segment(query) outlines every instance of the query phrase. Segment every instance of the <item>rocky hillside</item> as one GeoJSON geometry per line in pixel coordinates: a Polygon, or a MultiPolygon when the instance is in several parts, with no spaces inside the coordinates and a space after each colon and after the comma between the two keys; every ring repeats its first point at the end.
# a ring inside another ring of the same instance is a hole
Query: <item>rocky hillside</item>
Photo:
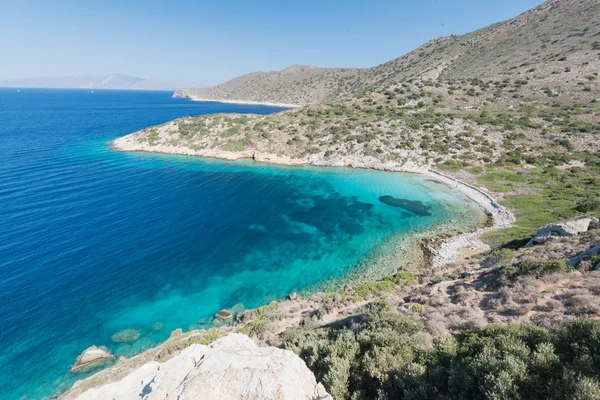
{"type": "Polygon", "coordinates": [[[472,78],[489,79],[517,78],[529,81],[540,91],[550,86],[560,91],[579,83],[570,79],[574,75],[589,75],[597,71],[600,48],[600,6],[596,0],[551,0],[507,22],[502,22],[468,34],[435,39],[407,54],[374,68],[356,69],[324,69],[307,66],[294,66],[278,72],[251,73],[214,87],[203,89],[183,89],[176,92],[175,96],[214,100],[229,100],[265,102],[304,105],[345,98],[362,90],[378,89],[411,80],[446,80],[472,78]]]}
{"type": "Polygon", "coordinates": [[[508,21],[501,22],[465,35],[458,35],[436,39],[401,57],[367,71],[368,80],[379,85],[393,83],[409,79],[435,79],[440,78],[446,80],[471,78],[490,79],[502,79],[509,77],[521,76],[525,79],[545,82],[552,85],[561,81],[556,76],[566,72],[568,66],[578,71],[597,72],[598,58],[600,47],[600,4],[594,0],[551,0],[508,21]]]}
{"type": "Polygon", "coordinates": [[[214,87],[199,89],[181,89],[175,92],[174,97],[186,97],[213,100],[232,100],[295,105],[302,105],[320,102],[340,97],[355,90],[360,70],[351,68],[343,69],[330,69],[307,66],[291,66],[281,71],[273,72],[257,72],[244,75],[214,87]]]}

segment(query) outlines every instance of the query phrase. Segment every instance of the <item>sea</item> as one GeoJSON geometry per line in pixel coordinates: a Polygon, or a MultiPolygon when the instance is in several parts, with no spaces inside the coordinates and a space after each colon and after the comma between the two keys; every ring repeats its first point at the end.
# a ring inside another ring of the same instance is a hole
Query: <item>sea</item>
{"type": "Polygon", "coordinates": [[[248,113],[267,114],[285,111],[276,107],[201,102],[172,98],[172,92],[137,91],[24,89],[0,88],[0,366],[0,399],[43,399],[55,396],[90,374],[70,374],[69,369],[79,354],[90,345],[105,346],[116,356],[130,357],[167,339],[173,330],[210,329],[214,314],[222,309],[248,309],[284,299],[291,291],[306,295],[342,283],[369,260],[394,252],[396,241],[456,220],[473,229],[480,211],[459,194],[420,175],[340,168],[288,167],[157,154],[116,152],[110,148],[110,140],[178,117],[217,113],[248,113]],[[135,342],[115,343],[111,338],[117,332],[134,329],[140,336],[135,342]],[[420,204],[416,212],[401,204],[420,204]],[[382,197],[401,200],[381,202],[382,197]]]}

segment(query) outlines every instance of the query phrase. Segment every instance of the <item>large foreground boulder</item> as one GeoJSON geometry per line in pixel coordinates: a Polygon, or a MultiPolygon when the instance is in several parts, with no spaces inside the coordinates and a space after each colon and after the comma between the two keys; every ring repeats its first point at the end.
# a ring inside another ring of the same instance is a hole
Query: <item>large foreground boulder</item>
{"type": "Polygon", "coordinates": [[[120,380],[87,390],[76,398],[80,400],[115,399],[121,400],[138,399],[150,400],[181,399],[209,399],[214,400],[223,399],[232,400],[239,399],[318,400],[333,400],[321,384],[317,383],[315,377],[300,358],[290,351],[269,347],[259,347],[245,335],[231,334],[219,339],[209,346],[195,344],[182,351],[179,355],[163,363],[152,361],[141,366],[120,380]]]}
{"type": "Polygon", "coordinates": [[[557,223],[546,225],[538,229],[537,233],[535,235],[528,243],[525,247],[531,247],[535,245],[542,244],[552,240],[558,237],[572,236],[576,236],[591,229],[597,229],[599,222],[598,218],[590,217],[576,217],[557,223]]]}

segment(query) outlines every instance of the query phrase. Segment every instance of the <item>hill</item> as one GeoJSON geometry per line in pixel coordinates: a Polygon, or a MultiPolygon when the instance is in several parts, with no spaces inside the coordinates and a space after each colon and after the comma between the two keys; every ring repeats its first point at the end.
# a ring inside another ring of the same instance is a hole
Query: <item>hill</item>
{"type": "Polygon", "coordinates": [[[289,67],[281,71],[273,72],[257,72],[244,75],[214,87],[198,89],[179,89],[173,97],[185,97],[210,100],[243,101],[300,105],[322,102],[336,98],[348,93],[354,89],[361,69],[348,68],[319,68],[311,66],[302,66],[298,65],[289,67]]]}
{"type": "Polygon", "coordinates": [[[98,89],[118,89],[141,90],[173,90],[186,85],[181,83],[166,82],[119,74],[112,74],[110,75],[82,75],[58,77],[42,77],[15,79],[0,79],[0,87],[40,88],[63,88],[98,89]]]}
{"type": "Polygon", "coordinates": [[[551,0],[511,20],[499,23],[468,34],[435,39],[405,55],[373,68],[358,69],[354,68],[320,68],[308,66],[293,66],[279,72],[256,72],[239,77],[214,87],[199,89],[180,89],[174,96],[212,100],[249,101],[305,105],[340,99],[364,90],[371,90],[411,80],[440,80],[473,78],[486,79],[503,79],[507,77],[521,77],[532,82],[539,90],[548,85],[563,87],[570,84],[560,74],[573,72],[579,75],[590,74],[597,71],[600,47],[599,26],[600,5],[594,0],[551,0]],[[573,67],[567,72],[567,66],[573,67]]]}

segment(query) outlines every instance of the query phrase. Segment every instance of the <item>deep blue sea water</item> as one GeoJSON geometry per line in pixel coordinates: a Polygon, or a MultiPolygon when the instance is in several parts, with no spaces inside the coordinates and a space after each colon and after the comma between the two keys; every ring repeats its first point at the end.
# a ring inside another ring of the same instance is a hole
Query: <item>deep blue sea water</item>
{"type": "Polygon", "coordinates": [[[129,356],[165,340],[173,329],[207,328],[215,312],[241,303],[249,309],[284,297],[288,292],[318,288],[319,283],[342,277],[364,258],[386,249],[381,243],[454,219],[473,224],[477,213],[460,195],[418,176],[359,170],[264,166],[248,162],[227,162],[189,157],[113,152],[107,144],[113,138],[178,117],[218,112],[270,113],[282,110],[270,107],[197,102],[171,98],[171,93],[160,92],[0,89],[0,366],[0,399],[43,398],[68,387],[80,377],[67,372],[79,353],[92,344],[107,346],[115,354],[129,356]],[[432,216],[422,216],[381,203],[378,197],[386,195],[421,201],[432,208],[432,216]],[[112,344],[111,335],[129,327],[141,330],[141,338],[133,344],[112,344]],[[162,322],[162,329],[153,330],[155,323],[162,322]]]}

